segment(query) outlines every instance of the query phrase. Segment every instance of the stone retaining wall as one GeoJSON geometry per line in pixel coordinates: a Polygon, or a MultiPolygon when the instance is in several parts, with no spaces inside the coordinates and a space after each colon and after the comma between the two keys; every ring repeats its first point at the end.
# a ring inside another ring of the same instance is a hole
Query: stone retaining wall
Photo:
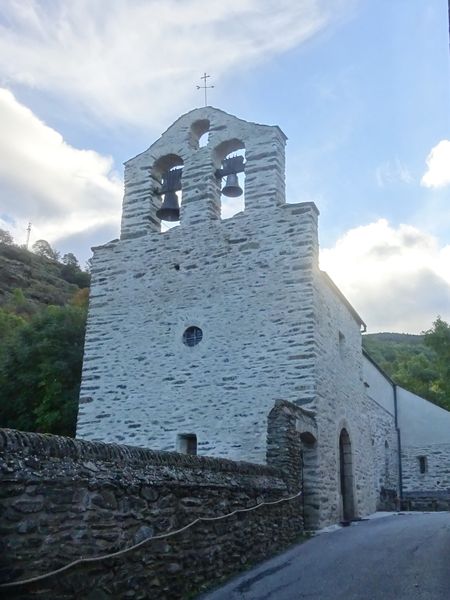
{"type": "MultiPolygon", "coordinates": [[[[218,516],[267,501],[273,501],[293,493],[275,468],[221,459],[185,455],[8,430],[0,430],[1,513],[0,582],[6,582],[29,578],[62,566],[80,557],[98,556],[125,548],[146,538],[179,528],[202,516],[218,516]]],[[[121,557],[76,567],[64,573],[25,587],[6,590],[6,597],[25,598],[82,598],[100,600],[104,598],[137,598],[173,599],[189,597],[203,587],[266,557],[298,539],[302,532],[301,497],[289,501],[247,512],[219,521],[201,522],[174,537],[150,542],[121,557]]]]}

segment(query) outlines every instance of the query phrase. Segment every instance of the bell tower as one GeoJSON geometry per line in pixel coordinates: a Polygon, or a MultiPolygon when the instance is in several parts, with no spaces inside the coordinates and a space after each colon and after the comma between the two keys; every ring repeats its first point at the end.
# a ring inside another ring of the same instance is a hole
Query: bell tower
{"type": "Polygon", "coordinates": [[[211,107],[205,107],[191,112],[181,117],[146,151],[125,163],[125,191],[122,220],[121,239],[127,239],[143,236],[150,232],[161,230],[161,220],[179,220],[181,227],[220,220],[220,194],[238,194],[236,180],[239,173],[245,173],[245,211],[251,211],[270,206],[276,206],[285,202],[285,190],[284,175],[285,161],[284,150],[286,138],[278,127],[248,123],[211,107]],[[245,149],[245,166],[239,156],[228,158],[232,153],[245,149]],[[199,147],[199,140],[205,133],[209,133],[208,145],[199,147]],[[181,194],[182,198],[181,210],[178,214],[178,201],[176,196],[181,194]],[[260,196],[264,189],[264,202],[260,196]]]}
{"type": "Polygon", "coordinates": [[[91,295],[86,338],[77,437],[139,445],[161,450],[177,450],[258,462],[265,462],[267,417],[277,399],[306,403],[314,397],[314,341],[311,333],[313,304],[312,270],[317,269],[317,208],[311,203],[287,204],[285,197],[285,134],[277,127],[246,122],[210,106],[188,112],[171,125],[150,148],[125,163],[125,186],[120,239],[94,249],[91,295]],[[222,218],[221,206],[224,195],[235,199],[243,191],[245,209],[227,220],[222,218]],[[162,232],[161,220],[177,225],[162,232]],[[208,144],[199,143],[207,133],[208,144]]]}

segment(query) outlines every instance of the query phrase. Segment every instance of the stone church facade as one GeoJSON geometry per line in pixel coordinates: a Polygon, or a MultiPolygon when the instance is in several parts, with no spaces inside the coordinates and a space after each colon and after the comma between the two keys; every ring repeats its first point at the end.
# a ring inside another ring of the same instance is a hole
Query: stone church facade
{"type": "Polygon", "coordinates": [[[361,318],[318,264],[318,210],[313,203],[286,203],[284,179],[286,137],[278,127],[249,123],[208,106],[183,115],[148,150],[125,163],[125,189],[120,239],[94,249],[92,281],[77,432],[79,438],[263,463],[267,460],[267,423],[276,406],[292,406],[297,413],[296,432],[302,443],[302,468],[298,471],[305,490],[305,516],[311,529],[340,520],[362,517],[406,494],[427,494],[435,500],[450,492],[450,414],[397,386],[362,351],[361,334],[366,328],[361,318]],[[239,164],[228,159],[246,154],[243,167],[245,210],[228,219],[221,219],[221,193],[227,166],[239,164]],[[183,194],[178,227],[161,232],[161,206],[175,190],[183,194]],[[200,141],[206,133],[209,141],[203,146],[200,141]]]}

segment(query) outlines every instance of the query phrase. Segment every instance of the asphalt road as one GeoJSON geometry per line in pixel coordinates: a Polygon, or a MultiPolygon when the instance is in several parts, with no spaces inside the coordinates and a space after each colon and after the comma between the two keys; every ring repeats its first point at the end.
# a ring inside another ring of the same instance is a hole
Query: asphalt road
{"type": "Polygon", "coordinates": [[[236,578],[220,589],[202,596],[197,600],[435,600],[450,600],[450,513],[402,513],[396,515],[355,523],[348,527],[319,535],[302,544],[298,545],[236,578]]]}

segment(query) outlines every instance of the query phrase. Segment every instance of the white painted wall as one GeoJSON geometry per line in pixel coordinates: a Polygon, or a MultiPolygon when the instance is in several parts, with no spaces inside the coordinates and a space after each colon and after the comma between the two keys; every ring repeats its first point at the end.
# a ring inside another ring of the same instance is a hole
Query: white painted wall
{"type": "Polygon", "coordinates": [[[403,446],[422,446],[431,444],[450,443],[450,413],[436,405],[400,387],[397,388],[398,408],[398,422],[401,430],[402,442],[403,446]]]}
{"type": "Polygon", "coordinates": [[[364,355],[363,358],[363,378],[365,385],[367,395],[374,401],[392,415],[395,415],[394,396],[394,389],[392,384],[374,364],[364,355]]]}

